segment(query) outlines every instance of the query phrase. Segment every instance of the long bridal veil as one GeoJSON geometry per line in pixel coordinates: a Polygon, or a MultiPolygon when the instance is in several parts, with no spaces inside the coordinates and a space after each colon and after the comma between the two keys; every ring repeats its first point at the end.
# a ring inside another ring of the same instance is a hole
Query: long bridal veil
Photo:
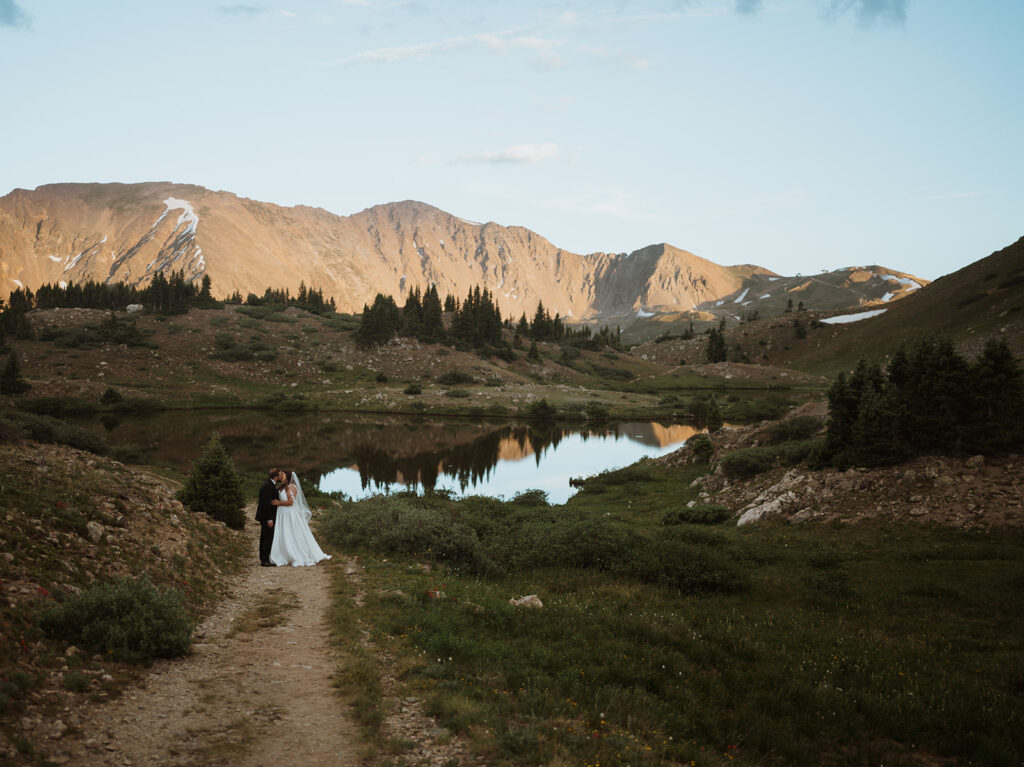
{"type": "Polygon", "coordinates": [[[297,474],[292,471],[292,480],[296,489],[296,497],[292,506],[301,512],[307,522],[311,519],[312,513],[310,508],[307,502],[297,474]]]}

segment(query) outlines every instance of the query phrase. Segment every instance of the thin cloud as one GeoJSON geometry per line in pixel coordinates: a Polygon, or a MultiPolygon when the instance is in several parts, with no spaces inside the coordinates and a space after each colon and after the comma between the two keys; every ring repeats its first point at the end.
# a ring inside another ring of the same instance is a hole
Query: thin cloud
{"type": "Polygon", "coordinates": [[[997,193],[991,189],[984,191],[972,191],[943,193],[921,196],[915,199],[925,201],[934,201],[977,198],[989,196],[997,193]]]}
{"type": "Polygon", "coordinates": [[[465,37],[449,38],[440,41],[407,46],[386,47],[362,52],[349,57],[341,62],[348,65],[389,63],[398,61],[423,59],[444,52],[468,47],[473,44],[475,37],[465,37]]]}
{"type": "Polygon", "coordinates": [[[828,16],[834,18],[849,13],[856,14],[862,23],[869,25],[879,21],[901,24],[905,22],[907,17],[907,9],[909,0],[829,0],[828,16]]]}
{"type": "Polygon", "coordinates": [[[232,5],[223,5],[219,7],[220,12],[229,15],[244,17],[254,17],[265,13],[267,9],[263,7],[259,6],[244,4],[236,4],[232,5]]]}
{"type": "Polygon", "coordinates": [[[405,46],[385,47],[362,52],[344,59],[341,63],[346,65],[361,64],[378,64],[409,60],[417,60],[452,51],[463,50],[477,46],[482,46],[493,52],[504,55],[517,50],[524,50],[537,53],[541,61],[554,58],[554,51],[565,41],[504,33],[482,33],[473,35],[448,38],[438,41],[405,46]]]}
{"type": "Polygon", "coordinates": [[[747,15],[756,13],[762,7],[762,0],[736,0],[736,10],[738,13],[747,15]]]}
{"type": "Polygon", "coordinates": [[[13,0],[0,0],[0,26],[6,26],[14,28],[25,29],[31,28],[31,17],[13,0]]]}
{"type": "Polygon", "coordinates": [[[601,61],[620,67],[639,70],[644,70],[650,67],[649,59],[627,52],[619,51],[611,51],[598,47],[584,46],[580,46],[579,50],[596,58],[601,61]]]}
{"type": "Polygon", "coordinates": [[[512,145],[502,150],[481,152],[457,157],[451,162],[455,164],[525,164],[536,165],[543,161],[557,157],[559,153],[559,148],[557,144],[552,142],[545,143],[512,145]]]}

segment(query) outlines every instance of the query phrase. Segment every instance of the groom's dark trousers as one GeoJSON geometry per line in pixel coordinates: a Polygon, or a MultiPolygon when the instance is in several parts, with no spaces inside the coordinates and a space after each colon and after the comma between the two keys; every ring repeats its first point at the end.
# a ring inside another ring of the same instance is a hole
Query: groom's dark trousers
{"type": "Polygon", "coordinates": [[[267,523],[276,521],[278,507],[271,502],[279,496],[274,480],[269,479],[260,487],[256,514],[255,518],[260,524],[259,556],[261,564],[270,562],[270,554],[274,533],[273,527],[267,523]]]}

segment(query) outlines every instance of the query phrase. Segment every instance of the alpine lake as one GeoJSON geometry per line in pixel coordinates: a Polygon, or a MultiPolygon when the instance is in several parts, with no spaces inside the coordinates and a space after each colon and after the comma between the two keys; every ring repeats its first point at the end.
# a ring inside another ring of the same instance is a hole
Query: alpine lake
{"type": "Polygon", "coordinates": [[[509,499],[526,490],[543,490],[551,503],[562,504],[576,491],[569,481],[626,466],[642,458],[660,456],[677,449],[698,431],[692,425],[646,421],[557,423],[459,418],[437,418],[326,412],[288,413],[272,410],[188,410],[127,417],[105,417],[101,420],[109,445],[133,445],[146,463],[168,466],[185,475],[215,432],[245,480],[260,479],[268,468],[275,466],[296,470],[305,485],[326,492],[340,492],[354,500],[376,494],[408,490],[450,492],[453,496],[484,495],[509,499]]]}

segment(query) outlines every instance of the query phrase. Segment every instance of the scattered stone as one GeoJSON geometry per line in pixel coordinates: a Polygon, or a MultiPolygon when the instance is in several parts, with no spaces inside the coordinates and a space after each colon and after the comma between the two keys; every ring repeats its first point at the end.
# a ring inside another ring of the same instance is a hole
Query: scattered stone
{"type": "Polygon", "coordinates": [[[536,594],[532,594],[518,598],[509,598],[509,604],[517,607],[542,608],[543,604],[540,598],[536,594]]]}
{"type": "Polygon", "coordinates": [[[100,524],[94,521],[89,521],[86,525],[87,532],[89,537],[94,543],[98,543],[102,538],[104,534],[104,527],[100,524]]]}

